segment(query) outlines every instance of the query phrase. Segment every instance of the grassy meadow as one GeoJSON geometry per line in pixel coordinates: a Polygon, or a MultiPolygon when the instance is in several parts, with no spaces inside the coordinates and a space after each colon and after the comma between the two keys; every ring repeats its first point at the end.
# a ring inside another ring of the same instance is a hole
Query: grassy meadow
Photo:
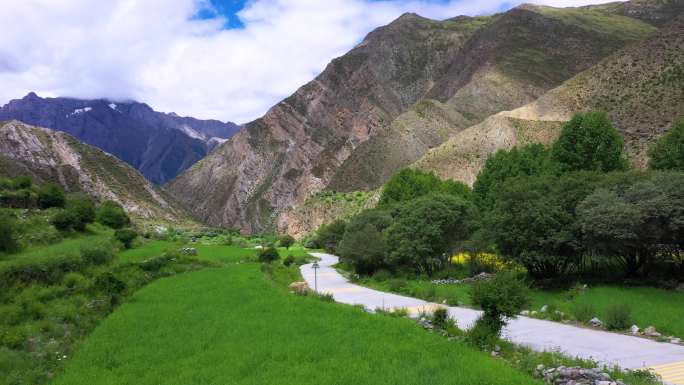
{"type": "MultiPolygon", "coordinates": [[[[221,268],[209,269],[158,280],[139,291],[99,325],[67,364],[65,372],[56,379],[55,384],[302,384],[526,384],[539,383],[528,376],[460,343],[453,343],[438,335],[426,332],[410,320],[370,315],[357,308],[322,301],[316,298],[291,295],[267,277],[256,263],[234,263],[221,268]]],[[[237,262],[254,251],[249,250],[234,254],[229,246],[199,247],[200,257],[237,262]]]]}

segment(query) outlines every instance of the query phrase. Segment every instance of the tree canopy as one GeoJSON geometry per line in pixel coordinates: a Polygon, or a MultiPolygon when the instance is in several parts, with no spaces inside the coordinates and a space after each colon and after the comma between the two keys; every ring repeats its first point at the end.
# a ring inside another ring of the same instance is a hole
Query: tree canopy
{"type": "Polygon", "coordinates": [[[673,170],[684,171],[684,118],[681,118],[674,122],[673,127],[665,134],[656,141],[649,151],[650,161],[650,167],[659,170],[673,170]]]}

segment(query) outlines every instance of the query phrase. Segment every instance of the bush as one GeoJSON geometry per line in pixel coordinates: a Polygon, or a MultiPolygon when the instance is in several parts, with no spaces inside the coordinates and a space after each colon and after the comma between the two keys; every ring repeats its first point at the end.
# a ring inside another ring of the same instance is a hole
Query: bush
{"type": "Polygon", "coordinates": [[[448,311],[445,307],[440,307],[435,309],[432,315],[432,324],[436,327],[440,329],[446,329],[449,323],[449,318],[448,311]]]}
{"type": "Polygon", "coordinates": [[[288,249],[295,243],[295,239],[291,236],[286,234],[286,235],[281,236],[279,239],[279,245],[288,249]]]}
{"type": "Polygon", "coordinates": [[[279,254],[277,249],[273,247],[268,247],[264,249],[262,249],[259,253],[258,258],[259,262],[268,263],[269,263],[273,262],[279,259],[279,254]]]}
{"type": "Polygon", "coordinates": [[[337,220],[329,224],[322,225],[317,232],[316,237],[316,243],[332,254],[337,252],[337,248],[344,235],[347,224],[344,220],[337,220]]]}
{"type": "Polygon", "coordinates": [[[96,216],[98,222],[114,229],[119,229],[125,227],[130,223],[130,219],[120,204],[112,201],[104,201],[97,211],[96,216]]]}
{"type": "Polygon", "coordinates": [[[294,256],[290,255],[289,255],[283,260],[283,264],[286,266],[290,266],[294,264],[295,263],[295,259],[294,256]]]}
{"type": "Polygon", "coordinates": [[[73,290],[78,290],[85,289],[88,285],[88,279],[83,275],[79,273],[75,272],[68,272],[64,277],[62,282],[66,288],[73,290]]]}
{"type": "Polygon", "coordinates": [[[110,272],[105,272],[96,277],[94,284],[95,288],[99,291],[111,297],[110,302],[113,307],[118,303],[120,297],[123,293],[126,290],[127,286],[124,282],[120,280],[110,272]]]}
{"type": "Polygon", "coordinates": [[[84,231],[87,224],[93,223],[95,221],[96,215],[95,205],[91,199],[85,196],[78,196],[69,200],[67,204],[67,210],[74,216],[75,220],[73,227],[76,231],[84,231]]]}
{"type": "Polygon", "coordinates": [[[18,176],[12,180],[12,188],[16,190],[23,189],[29,189],[32,187],[33,183],[31,178],[27,176],[18,176]]]}
{"type": "Polygon", "coordinates": [[[377,281],[385,281],[389,280],[392,276],[390,272],[386,270],[382,269],[380,270],[379,270],[373,274],[373,279],[377,281]]]}
{"type": "Polygon", "coordinates": [[[605,324],[608,329],[613,330],[622,330],[626,329],[630,326],[631,320],[631,307],[626,304],[617,304],[609,307],[606,312],[606,320],[605,324]]]}
{"type": "Polygon", "coordinates": [[[13,218],[6,214],[0,213],[0,252],[10,253],[18,251],[19,248],[19,244],[17,240],[16,228],[16,224],[13,218]]]}
{"type": "Polygon", "coordinates": [[[81,247],[80,253],[83,260],[86,264],[99,265],[106,264],[112,261],[115,257],[115,255],[111,248],[103,245],[89,245],[81,247]]]}
{"type": "Polygon", "coordinates": [[[45,209],[53,207],[65,207],[66,199],[64,191],[61,186],[53,183],[48,183],[38,190],[38,202],[41,208],[45,209]]]}
{"type": "Polygon", "coordinates": [[[581,322],[586,323],[596,316],[596,311],[594,306],[590,303],[584,303],[580,302],[575,304],[573,308],[573,314],[576,320],[581,322]]]}
{"type": "Polygon", "coordinates": [[[407,285],[407,281],[405,279],[401,278],[395,278],[390,280],[389,281],[389,287],[390,291],[397,292],[401,292],[405,289],[407,285]]]}
{"type": "Polygon", "coordinates": [[[684,118],[681,118],[674,122],[673,127],[653,144],[649,151],[650,161],[650,167],[659,170],[675,170],[684,171],[684,118]]]}
{"type": "Polygon", "coordinates": [[[75,228],[78,221],[78,219],[74,213],[70,211],[66,210],[60,210],[51,218],[51,223],[57,230],[62,231],[68,231],[75,228]]]}
{"type": "Polygon", "coordinates": [[[473,327],[466,333],[466,341],[473,346],[482,350],[486,350],[495,346],[499,340],[500,328],[499,324],[493,325],[483,316],[478,319],[473,327]]]}
{"type": "Polygon", "coordinates": [[[136,239],[138,235],[137,232],[132,229],[128,228],[120,229],[115,231],[114,235],[115,239],[122,243],[125,249],[130,249],[134,240],[136,239]]]}
{"type": "Polygon", "coordinates": [[[530,302],[528,290],[527,286],[517,277],[515,273],[506,271],[498,273],[493,279],[476,282],[471,288],[471,296],[473,304],[480,306],[484,312],[482,320],[498,335],[505,324],[507,318],[515,318],[530,302]]]}

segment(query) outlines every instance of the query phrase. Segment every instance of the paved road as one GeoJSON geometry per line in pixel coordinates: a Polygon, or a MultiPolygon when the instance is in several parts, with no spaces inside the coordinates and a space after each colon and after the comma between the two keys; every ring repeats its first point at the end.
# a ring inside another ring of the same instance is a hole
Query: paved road
{"type": "MultiPolygon", "coordinates": [[[[681,367],[684,374],[684,346],[656,342],[646,339],[613,333],[581,328],[564,324],[524,317],[520,317],[511,321],[504,331],[503,336],[512,342],[529,347],[538,351],[560,351],[569,356],[591,359],[605,364],[634,369],[648,367],[672,369],[681,367]]],[[[359,303],[369,309],[384,308],[406,308],[415,315],[422,309],[429,310],[439,305],[414,298],[378,291],[350,283],[332,267],[338,260],[337,256],[321,253],[312,253],[315,257],[320,258],[317,276],[317,284],[319,292],[331,293],[337,302],[354,305],[359,303]]],[[[471,327],[480,314],[478,310],[456,307],[448,307],[449,314],[456,320],[459,327],[466,328],[471,327]]],[[[301,266],[301,272],[306,282],[313,288],[315,284],[312,263],[301,266]]],[[[684,375],[679,382],[678,369],[669,383],[675,384],[684,383],[684,375]]]]}

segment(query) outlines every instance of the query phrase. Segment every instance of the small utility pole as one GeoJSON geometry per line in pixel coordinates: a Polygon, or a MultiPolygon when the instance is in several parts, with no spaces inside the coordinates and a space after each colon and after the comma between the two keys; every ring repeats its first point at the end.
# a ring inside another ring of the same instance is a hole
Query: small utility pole
{"type": "Polygon", "coordinates": [[[315,261],[312,266],[312,268],[314,271],[315,290],[315,292],[318,292],[317,287],[317,271],[320,267],[317,261],[315,261]]]}

